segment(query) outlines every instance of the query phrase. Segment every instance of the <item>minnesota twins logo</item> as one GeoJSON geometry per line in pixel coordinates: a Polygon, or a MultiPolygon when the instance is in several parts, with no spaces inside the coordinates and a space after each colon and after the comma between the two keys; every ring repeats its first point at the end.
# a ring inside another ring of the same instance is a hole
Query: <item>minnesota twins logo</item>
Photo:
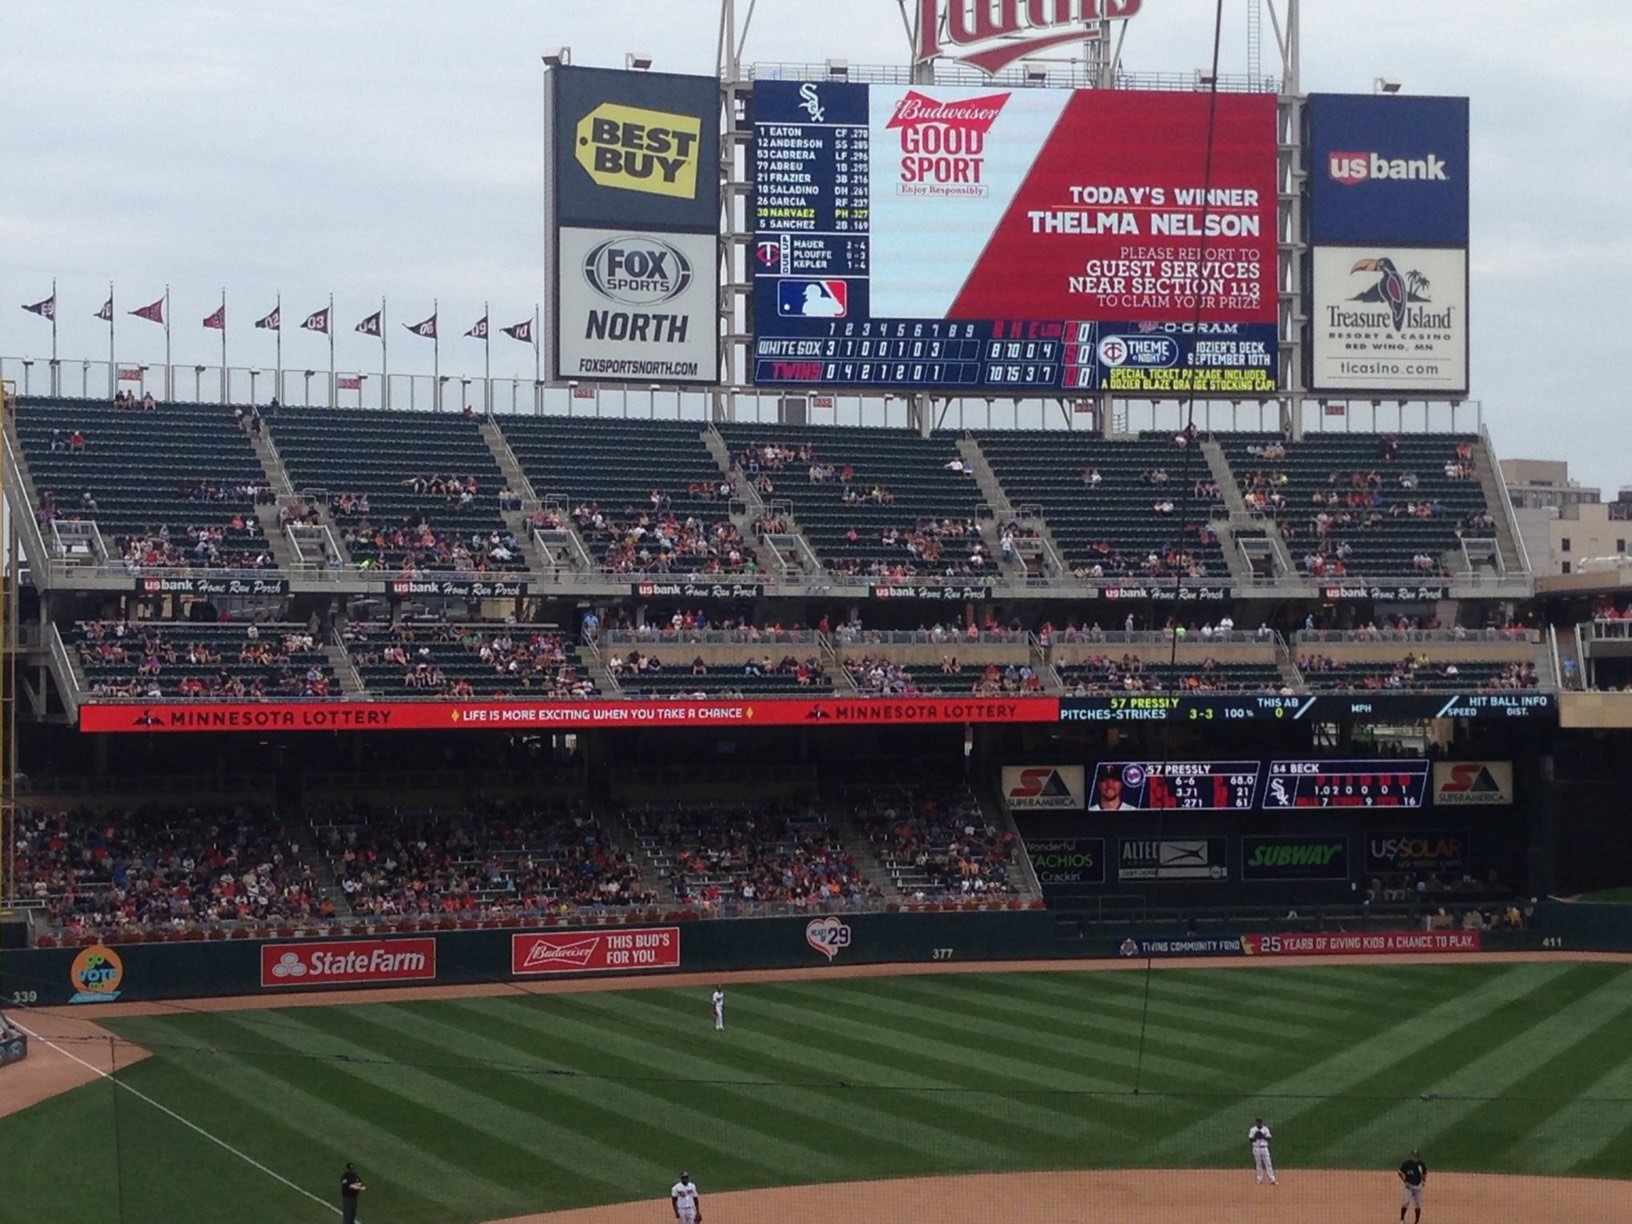
{"type": "Polygon", "coordinates": [[[807,944],[831,962],[839,951],[850,946],[852,935],[851,928],[837,917],[829,915],[823,918],[812,919],[806,926],[805,933],[807,944]]]}

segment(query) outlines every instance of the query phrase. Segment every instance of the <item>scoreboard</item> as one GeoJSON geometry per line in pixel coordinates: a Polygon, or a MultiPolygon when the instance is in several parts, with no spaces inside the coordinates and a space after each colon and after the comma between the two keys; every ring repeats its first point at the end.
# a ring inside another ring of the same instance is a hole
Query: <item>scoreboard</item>
{"type": "Polygon", "coordinates": [[[1430,767],[1426,760],[1220,761],[1099,762],[1094,771],[1088,810],[1092,812],[1138,811],[1142,810],[1237,811],[1356,807],[1420,808],[1425,805],[1430,767]]]}
{"type": "Polygon", "coordinates": [[[1213,810],[1251,810],[1254,804],[1260,768],[1260,762],[1188,762],[1170,761],[1150,763],[1102,762],[1096,767],[1089,811],[1131,809],[1208,811],[1213,810]]]}
{"type": "Polygon", "coordinates": [[[1314,807],[1374,807],[1419,808],[1424,805],[1430,763],[1425,760],[1364,760],[1360,761],[1273,761],[1269,763],[1263,806],[1267,809],[1314,807]]]}
{"type": "Polygon", "coordinates": [[[754,382],[774,386],[837,386],[992,392],[1271,393],[1278,387],[1275,99],[1267,96],[1222,95],[1216,99],[1215,150],[1206,150],[1209,99],[1203,94],[870,85],[833,82],[759,81],[752,96],[754,382]]]}

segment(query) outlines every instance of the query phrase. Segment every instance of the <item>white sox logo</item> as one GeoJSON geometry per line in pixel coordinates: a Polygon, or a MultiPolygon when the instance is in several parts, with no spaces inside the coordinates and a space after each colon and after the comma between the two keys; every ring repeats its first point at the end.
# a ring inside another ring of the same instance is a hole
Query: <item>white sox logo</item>
{"type": "Polygon", "coordinates": [[[832,915],[822,918],[812,919],[806,926],[805,935],[808,945],[826,957],[831,962],[839,951],[850,946],[852,935],[851,928],[840,919],[832,915]]]}

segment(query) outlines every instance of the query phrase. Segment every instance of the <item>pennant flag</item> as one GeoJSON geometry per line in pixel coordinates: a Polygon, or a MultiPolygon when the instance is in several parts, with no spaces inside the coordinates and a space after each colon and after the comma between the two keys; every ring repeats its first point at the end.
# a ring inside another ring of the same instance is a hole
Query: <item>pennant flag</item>
{"type": "Polygon", "coordinates": [[[203,320],[203,327],[209,329],[224,330],[226,318],[226,309],[224,304],[203,320]]]}
{"type": "Polygon", "coordinates": [[[383,316],[383,312],[376,312],[360,322],[355,329],[359,333],[375,336],[381,335],[383,316]]]}
{"type": "Polygon", "coordinates": [[[404,324],[404,326],[414,334],[423,338],[437,338],[437,319],[435,313],[432,316],[418,324],[404,324]]]}
{"type": "Polygon", "coordinates": [[[48,298],[33,304],[23,304],[21,308],[25,310],[50,320],[55,320],[56,314],[56,306],[55,293],[48,298]]]}
{"type": "Polygon", "coordinates": [[[489,320],[485,316],[464,334],[469,337],[486,339],[488,335],[489,320]]]}
{"type": "Polygon", "coordinates": [[[529,319],[516,325],[503,327],[501,330],[507,335],[516,340],[528,343],[533,342],[533,320],[529,319]]]}
{"type": "Polygon", "coordinates": [[[300,325],[304,329],[311,330],[325,334],[330,334],[330,308],[326,307],[312,314],[300,325]]]}
{"type": "Polygon", "coordinates": [[[94,317],[104,321],[112,321],[114,314],[114,301],[111,294],[102,308],[94,317]]]}
{"type": "Polygon", "coordinates": [[[341,375],[336,378],[336,387],[340,390],[353,390],[360,391],[362,384],[360,376],[352,375],[341,375]]]}
{"type": "Polygon", "coordinates": [[[254,327],[276,331],[281,331],[281,308],[276,308],[270,314],[255,322],[254,327]]]}
{"type": "Polygon", "coordinates": [[[150,305],[128,312],[137,317],[160,324],[164,323],[163,312],[164,300],[162,297],[150,305]]]}

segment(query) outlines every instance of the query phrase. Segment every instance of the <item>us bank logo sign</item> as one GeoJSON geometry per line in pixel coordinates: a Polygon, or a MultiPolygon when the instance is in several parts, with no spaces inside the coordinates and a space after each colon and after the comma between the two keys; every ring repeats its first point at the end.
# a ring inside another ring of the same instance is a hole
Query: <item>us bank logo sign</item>
{"type": "Polygon", "coordinates": [[[1408,395],[1464,394],[1468,381],[1467,257],[1464,250],[1370,246],[1316,247],[1312,253],[1313,308],[1310,325],[1310,387],[1317,392],[1381,392],[1408,395]]]}

